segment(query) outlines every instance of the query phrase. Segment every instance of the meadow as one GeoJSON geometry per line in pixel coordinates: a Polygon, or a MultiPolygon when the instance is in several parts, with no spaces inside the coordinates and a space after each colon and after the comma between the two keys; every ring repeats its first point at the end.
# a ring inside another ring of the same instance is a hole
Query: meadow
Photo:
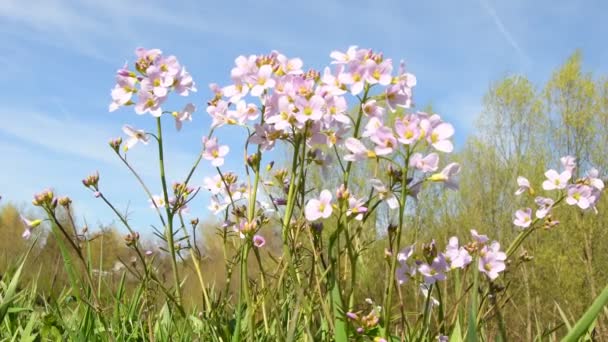
{"type": "Polygon", "coordinates": [[[380,52],[352,46],[345,51],[332,51],[323,70],[306,69],[303,61],[274,51],[266,55],[238,56],[229,74],[232,84],[218,85],[209,80],[194,80],[177,58],[158,49],[136,49],[133,61],[118,70],[108,109],[125,115],[145,115],[157,128],[151,132],[124,124],[122,137],[110,139],[108,146],[133,176],[133,192],[147,197],[156,223],[152,235],[134,230],[128,215],[113,204],[114,194],[104,192],[105,175],[94,172],[80,180],[85,190],[113,211],[116,226],[90,227],[77,219],[70,196],[47,189],[33,195],[32,204],[23,205],[2,197],[0,204],[0,338],[12,341],[553,341],[608,341],[608,245],[606,200],[602,195],[608,163],[608,77],[584,70],[582,51],[576,51],[541,84],[534,84],[523,75],[510,75],[492,83],[483,99],[475,132],[458,151],[453,147],[454,125],[434,112],[432,104],[415,103],[416,76],[401,64],[380,52]],[[196,124],[195,115],[210,115],[212,127],[201,127],[201,151],[180,178],[165,173],[163,131],[196,124]],[[132,149],[155,149],[158,154],[158,176],[163,193],[154,195],[127,156],[132,149]],[[215,135],[225,129],[239,130],[244,137],[242,150],[232,150],[215,135]],[[205,102],[186,102],[202,83],[209,83],[214,96],[205,102]],[[189,205],[201,192],[210,194],[208,208],[189,205]],[[214,176],[198,179],[192,175],[199,167],[215,171],[214,176]],[[243,161],[240,169],[230,171],[225,164],[226,159],[243,161]]]}

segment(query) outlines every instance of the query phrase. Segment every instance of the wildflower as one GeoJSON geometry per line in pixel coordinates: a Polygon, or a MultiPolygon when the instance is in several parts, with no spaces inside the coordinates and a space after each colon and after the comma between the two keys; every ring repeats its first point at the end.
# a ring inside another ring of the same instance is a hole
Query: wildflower
{"type": "Polygon", "coordinates": [[[399,285],[403,285],[412,277],[416,274],[416,267],[410,266],[407,262],[413,253],[414,249],[414,245],[403,248],[397,255],[397,261],[399,262],[399,266],[396,270],[396,278],[399,285]]]}
{"type": "Polygon", "coordinates": [[[535,202],[539,207],[536,212],[536,217],[540,219],[544,218],[549,213],[552,208],[554,204],[554,200],[550,198],[540,197],[540,196],[535,198],[535,202]]]}
{"type": "Polygon", "coordinates": [[[450,266],[451,269],[459,268],[463,268],[467,266],[472,260],[472,258],[467,250],[463,247],[459,247],[459,242],[457,237],[451,237],[446,248],[445,257],[446,261],[450,266]]]}
{"type": "Polygon", "coordinates": [[[256,97],[261,96],[263,92],[267,89],[272,88],[276,85],[275,81],[272,77],[272,67],[269,65],[264,65],[259,68],[258,73],[254,77],[254,85],[251,90],[251,95],[256,97]]]}
{"type": "Polygon", "coordinates": [[[375,158],[377,154],[372,151],[367,149],[363,143],[359,140],[351,137],[346,139],[344,145],[351,153],[344,156],[344,160],[349,161],[359,161],[364,160],[370,158],[375,158]]]}
{"type": "MultiPolygon", "coordinates": [[[[430,130],[430,133],[427,139],[435,149],[442,152],[451,153],[453,150],[453,143],[448,139],[454,135],[454,129],[452,125],[448,123],[440,123],[435,127],[430,130]]],[[[422,122],[430,122],[426,120],[422,122]]]]}
{"type": "Polygon", "coordinates": [[[561,174],[551,168],[550,170],[546,171],[544,175],[548,178],[542,184],[543,189],[545,190],[564,189],[567,185],[568,181],[571,179],[572,175],[570,171],[566,170],[561,173],[561,174]]]}
{"type": "Polygon", "coordinates": [[[196,110],[195,106],[191,103],[188,103],[181,112],[173,112],[172,115],[174,116],[175,120],[176,129],[179,131],[182,127],[182,122],[188,120],[188,121],[192,121],[192,113],[196,110]]]}
{"type": "Polygon", "coordinates": [[[393,135],[392,130],[387,127],[380,127],[370,136],[370,140],[377,146],[373,149],[376,155],[386,155],[392,153],[397,145],[397,141],[393,135]]]}
{"type": "Polygon", "coordinates": [[[256,236],[255,234],[252,239],[254,247],[260,248],[264,246],[266,242],[264,237],[256,234],[256,236]]]}
{"type": "Polygon", "coordinates": [[[458,184],[454,178],[460,171],[460,165],[457,163],[451,163],[444,167],[444,168],[441,172],[431,175],[428,180],[436,182],[443,182],[447,188],[458,189],[458,184]]]}
{"type": "Polygon", "coordinates": [[[24,231],[21,238],[28,239],[31,237],[32,230],[39,226],[42,222],[42,220],[38,219],[33,220],[29,220],[23,216],[21,215],[20,217],[21,221],[24,226],[24,231]]]}
{"type": "Polygon", "coordinates": [[[387,203],[390,209],[395,209],[399,207],[399,203],[397,199],[393,193],[378,179],[371,179],[370,182],[372,186],[378,193],[379,198],[387,203]]]}
{"type": "Polygon", "coordinates": [[[420,135],[420,131],[418,127],[418,122],[411,122],[407,123],[402,120],[397,120],[395,123],[395,131],[397,135],[397,139],[404,145],[410,145],[418,139],[420,135]]]}
{"type": "Polygon", "coordinates": [[[377,100],[371,99],[362,104],[362,109],[364,114],[370,117],[373,117],[380,118],[384,115],[385,109],[377,104],[377,100]]]}
{"type": "Polygon", "coordinates": [[[604,188],[604,182],[599,177],[599,172],[597,169],[593,168],[588,171],[586,176],[583,180],[584,183],[589,185],[595,188],[601,192],[604,188]]]}
{"type": "Polygon", "coordinates": [[[148,112],[155,117],[160,117],[162,114],[162,109],[160,106],[164,101],[167,97],[158,97],[149,91],[141,90],[138,93],[138,100],[135,106],[135,112],[140,115],[144,114],[148,112]]]}
{"type": "Polygon", "coordinates": [[[570,172],[570,174],[574,174],[574,170],[575,171],[577,166],[576,163],[576,158],[568,155],[560,158],[560,161],[566,171],[570,172]]]}
{"type": "Polygon", "coordinates": [[[217,138],[211,138],[203,137],[203,141],[204,149],[202,155],[205,160],[210,160],[212,165],[216,167],[222,166],[224,163],[224,159],[223,157],[227,155],[229,151],[229,146],[225,145],[220,146],[218,143],[217,138]]]}
{"type": "Polygon", "coordinates": [[[332,196],[330,190],[323,190],[320,194],[319,199],[310,199],[306,205],[305,210],[305,216],[308,221],[314,221],[320,218],[328,218],[332,213],[333,208],[331,204],[332,196]]]}
{"type": "Polygon", "coordinates": [[[576,205],[582,209],[588,209],[596,200],[595,196],[593,196],[592,189],[591,187],[586,185],[580,184],[568,186],[566,201],[569,205],[576,205]]]}
{"type": "Polygon", "coordinates": [[[323,107],[325,106],[325,102],[321,96],[315,95],[308,99],[299,96],[296,101],[296,107],[298,111],[295,116],[300,123],[304,123],[310,120],[312,121],[316,121],[320,120],[323,115],[323,107]]]}
{"type": "Polygon", "coordinates": [[[129,150],[139,142],[141,142],[146,145],[148,144],[149,138],[146,133],[146,132],[142,130],[138,130],[129,125],[123,125],[123,132],[130,138],[125,142],[124,149],[125,151],[129,150]]]}
{"type": "Polygon", "coordinates": [[[528,191],[533,194],[533,190],[531,189],[530,182],[525,177],[519,176],[517,178],[518,187],[519,186],[515,193],[517,196],[521,195],[523,192],[528,191]]]}
{"type": "Polygon", "coordinates": [[[438,170],[439,156],[435,153],[431,153],[425,157],[420,153],[414,153],[410,158],[410,166],[414,167],[419,170],[423,172],[429,172],[438,170]]]}
{"type": "Polygon", "coordinates": [[[485,244],[489,239],[486,235],[478,234],[479,233],[475,230],[473,228],[470,232],[474,240],[481,244],[485,244]]]}
{"type": "Polygon", "coordinates": [[[159,195],[152,195],[152,198],[147,201],[150,203],[150,208],[161,208],[165,207],[166,203],[163,196],[159,195]]]}
{"type": "Polygon", "coordinates": [[[523,228],[527,228],[531,225],[532,221],[532,209],[528,208],[524,209],[521,209],[516,211],[515,216],[515,218],[513,222],[515,225],[523,228]]]}
{"type": "Polygon", "coordinates": [[[505,253],[500,250],[500,244],[495,241],[489,246],[484,246],[480,252],[480,255],[478,264],[478,268],[480,272],[484,273],[492,280],[496,279],[500,272],[504,271],[506,267],[505,265],[505,261],[507,257],[505,253]]]}
{"type": "Polygon", "coordinates": [[[355,220],[361,221],[363,218],[365,212],[366,214],[367,210],[368,209],[364,206],[365,202],[361,199],[357,199],[352,196],[351,195],[348,199],[348,203],[349,207],[346,213],[347,216],[354,216],[355,220]]]}
{"type": "Polygon", "coordinates": [[[423,275],[425,283],[429,285],[433,284],[437,281],[442,281],[446,279],[445,272],[448,268],[444,255],[440,253],[437,257],[435,257],[430,265],[426,263],[421,264],[418,268],[418,271],[423,275]]]}

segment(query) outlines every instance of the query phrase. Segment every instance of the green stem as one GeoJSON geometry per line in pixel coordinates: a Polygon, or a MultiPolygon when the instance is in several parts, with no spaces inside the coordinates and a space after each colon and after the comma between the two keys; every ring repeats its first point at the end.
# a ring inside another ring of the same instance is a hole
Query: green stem
{"type": "Polygon", "coordinates": [[[158,147],[160,174],[167,218],[167,224],[165,227],[165,236],[171,257],[171,263],[175,289],[176,293],[176,301],[181,307],[181,297],[180,280],[178,270],[176,253],[174,241],[173,220],[173,214],[170,207],[168,191],[165,173],[164,161],[163,144],[162,133],[161,118],[157,117],[157,124],[158,147]]]}

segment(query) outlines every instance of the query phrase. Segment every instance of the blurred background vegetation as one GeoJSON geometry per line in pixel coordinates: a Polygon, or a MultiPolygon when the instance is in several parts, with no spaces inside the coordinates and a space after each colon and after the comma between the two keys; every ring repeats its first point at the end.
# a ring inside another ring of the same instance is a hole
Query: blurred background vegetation
{"type": "MultiPolygon", "coordinates": [[[[411,209],[403,245],[418,239],[422,241],[436,240],[442,249],[449,236],[467,237],[471,228],[507,244],[519,233],[512,223],[514,210],[533,205],[533,198],[515,197],[517,175],[526,176],[536,187],[537,194],[542,194],[541,184],[546,168],[559,168],[559,156],[574,155],[579,161],[579,176],[592,165],[600,170],[600,175],[605,176],[608,164],[608,77],[585,71],[582,53],[576,52],[542,84],[534,84],[523,75],[508,76],[491,84],[482,101],[483,105],[476,121],[477,133],[468,137],[464,146],[450,158],[461,163],[460,191],[426,192],[411,209]]],[[[599,214],[574,210],[560,210],[558,220],[562,223],[553,229],[540,231],[527,240],[523,248],[528,260],[501,277],[502,285],[509,288],[510,296],[503,312],[512,340],[532,340],[538,329],[550,329],[562,323],[564,314],[572,321],[579,317],[608,281],[608,209],[605,196],[598,205],[599,214]]],[[[62,293],[69,282],[55,237],[45,231],[27,260],[25,282],[37,280],[36,290],[43,303],[62,293]]],[[[125,244],[124,238],[114,226],[90,228],[85,234],[94,239],[87,247],[109,291],[115,289],[125,267],[129,267],[134,254],[125,244]]],[[[382,264],[385,244],[382,237],[391,219],[385,211],[379,210],[375,228],[372,224],[364,236],[369,239],[368,253],[360,260],[361,264],[357,292],[371,298],[381,300],[385,274],[382,264]]],[[[0,210],[0,274],[7,272],[27,249],[30,243],[21,238],[23,227],[19,216],[36,217],[33,208],[5,201],[0,210]]],[[[225,261],[235,250],[223,248],[222,239],[216,234],[219,224],[211,219],[198,224],[199,233],[197,244],[203,256],[201,266],[207,281],[217,287],[234,286],[238,281],[227,284],[225,261]]],[[[202,300],[192,263],[181,263],[185,280],[183,293],[187,303],[194,309],[202,300]]],[[[268,231],[262,257],[269,262],[270,258],[281,254],[280,235],[268,231]]],[[[150,241],[149,249],[155,252],[156,263],[169,279],[170,264],[150,241]]],[[[598,337],[608,338],[608,322],[604,314],[597,326],[598,337]]],[[[420,305],[417,292],[408,289],[406,303],[420,305]]],[[[318,183],[331,182],[331,178],[311,175],[318,183]]],[[[357,181],[361,186],[368,181],[360,176],[357,181]]],[[[466,86],[466,80],[454,82],[458,86],[466,86]]],[[[252,269],[256,268],[256,260],[250,260],[252,269]]],[[[207,209],[195,208],[199,212],[207,209]]]]}

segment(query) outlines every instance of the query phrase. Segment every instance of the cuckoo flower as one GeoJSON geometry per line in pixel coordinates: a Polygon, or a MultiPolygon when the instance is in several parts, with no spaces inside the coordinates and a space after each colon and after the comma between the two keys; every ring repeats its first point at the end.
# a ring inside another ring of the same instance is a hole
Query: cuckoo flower
{"type": "Polygon", "coordinates": [[[399,266],[396,270],[396,278],[399,285],[403,285],[412,277],[416,274],[416,267],[410,266],[408,263],[408,259],[412,256],[414,249],[414,245],[403,248],[397,255],[397,261],[399,262],[399,266]]]}
{"type": "Polygon", "coordinates": [[[333,208],[331,204],[332,196],[330,190],[322,190],[318,199],[310,199],[306,205],[305,210],[305,216],[308,221],[314,221],[320,218],[328,218],[332,213],[333,208]]]}
{"type": "Polygon", "coordinates": [[[390,189],[382,183],[382,181],[378,179],[371,179],[370,182],[372,186],[378,193],[379,198],[387,203],[390,209],[395,209],[399,207],[399,203],[397,199],[390,189]]]}
{"type": "Polygon", "coordinates": [[[203,141],[204,149],[202,153],[203,159],[210,160],[212,165],[216,167],[222,166],[224,163],[224,157],[229,153],[229,146],[225,145],[220,146],[218,143],[217,138],[211,138],[203,137],[203,141]]]}
{"type": "Polygon", "coordinates": [[[586,177],[583,179],[584,183],[589,185],[600,191],[604,190],[604,182],[599,177],[599,172],[596,168],[591,168],[587,173],[586,177]]]}
{"type": "Polygon", "coordinates": [[[437,150],[442,152],[451,153],[453,150],[453,144],[449,139],[453,136],[454,132],[454,128],[451,124],[443,122],[434,127],[424,127],[423,123],[430,122],[424,119],[421,124],[425,131],[429,132],[427,139],[432,146],[437,150]]]}
{"type": "Polygon", "coordinates": [[[204,182],[205,187],[210,191],[212,195],[222,194],[225,190],[225,186],[220,175],[216,175],[212,178],[208,177],[205,177],[204,182]]]}
{"type": "Polygon", "coordinates": [[[489,246],[484,246],[480,252],[478,264],[478,268],[480,272],[484,273],[492,280],[496,279],[499,275],[499,273],[505,270],[505,261],[507,257],[505,253],[500,250],[500,244],[495,241],[489,246]]]}
{"type": "Polygon", "coordinates": [[[256,236],[255,234],[252,239],[254,247],[260,248],[264,246],[266,242],[264,237],[256,234],[256,236]]]}
{"type": "Polygon", "coordinates": [[[447,188],[456,189],[458,188],[458,184],[455,177],[460,171],[460,165],[457,163],[451,163],[444,167],[444,168],[441,172],[431,175],[428,180],[436,182],[443,182],[447,188]]]}
{"type": "Polygon", "coordinates": [[[574,174],[575,171],[577,166],[576,162],[576,158],[568,155],[560,158],[560,161],[566,171],[570,172],[570,174],[574,174]]]}
{"type": "Polygon", "coordinates": [[[535,216],[540,219],[545,218],[547,215],[551,210],[554,204],[554,200],[550,198],[547,198],[539,196],[535,198],[535,202],[539,207],[536,212],[535,216]]]}
{"type": "Polygon", "coordinates": [[[372,99],[371,99],[362,104],[362,109],[364,114],[370,117],[375,117],[379,118],[383,117],[385,110],[386,109],[378,105],[376,100],[372,99]]]}
{"type": "Polygon", "coordinates": [[[166,203],[163,196],[161,195],[152,195],[152,198],[147,201],[150,202],[150,208],[164,208],[166,205],[166,203]]]}
{"type": "Polygon", "coordinates": [[[348,199],[348,205],[349,207],[346,213],[347,216],[354,216],[355,219],[360,221],[362,220],[364,215],[367,211],[367,207],[364,206],[365,202],[361,199],[356,199],[355,197],[351,196],[348,199]]]}
{"type": "Polygon", "coordinates": [[[123,132],[129,137],[126,141],[124,147],[125,152],[135,146],[138,142],[142,142],[144,144],[148,144],[149,138],[146,133],[146,132],[142,130],[138,130],[129,125],[123,125],[123,132]]]}
{"type": "Polygon", "coordinates": [[[546,190],[562,189],[566,188],[568,182],[571,178],[571,172],[567,170],[563,171],[561,174],[551,168],[550,170],[546,171],[545,175],[547,179],[542,184],[543,189],[546,190]]]}
{"type": "Polygon", "coordinates": [[[314,121],[320,120],[323,115],[323,110],[325,103],[322,97],[317,95],[313,95],[310,99],[299,97],[296,102],[296,108],[299,110],[296,114],[296,118],[299,122],[304,123],[309,120],[314,121]]]}
{"type": "Polygon", "coordinates": [[[262,65],[259,69],[257,73],[254,77],[254,84],[251,90],[251,95],[256,97],[261,96],[266,89],[273,88],[275,85],[275,81],[272,77],[272,66],[265,64],[267,65],[262,65]]]}
{"type": "Polygon", "coordinates": [[[351,137],[346,139],[344,145],[350,153],[344,156],[344,160],[349,161],[358,161],[365,160],[369,158],[376,158],[376,153],[372,151],[367,149],[363,143],[359,140],[351,137]]]}
{"type": "Polygon", "coordinates": [[[330,63],[332,64],[346,64],[356,59],[357,55],[358,46],[350,46],[346,52],[344,53],[339,51],[335,51],[331,52],[330,57],[335,60],[330,63]]]}
{"type": "Polygon", "coordinates": [[[414,167],[419,170],[423,172],[430,172],[438,170],[439,156],[435,153],[431,153],[427,156],[423,157],[421,153],[414,153],[410,158],[410,166],[414,167]]]}
{"type": "Polygon", "coordinates": [[[140,115],[144,114],[149,112],[152,115],[159,118],[162,114],[162,109],[160,106],[166,98],[165,97],[159,98],[149,91],[142,90],[138,92],[138,100],[135,106],[135,112],[140,115]]]}
{"type": "Polygon", "coordinates": [[[374,134],[370,136],[370,140],[376,145],[374,151],[376,155],[387,155],[393,152],[397,145],[397,141],[393,134],[391,129],[384,126],[377,129],[374,134]]]}
{"type": "Polygon", "coordinates": [[[520,195],[526,191],[532,192],[531,188],[530,183],[525,177],[519,176],[517,178],[518,187],[519,186],[515,193],[515,195],[519,196],[520,195]]]}
{"type": "Polygon", "coordinates": [[[42,222],[42,220],[38,219],[34,220],[30,220],[21,215],[20,219],[25,228],[21,238],[28,239],[31,237],[32,230],[39,226],[42,222]]]}
{"type": "Polygon", "coordinates": [[[192,121],[192,113],[196,110],[195,106],[191,103],[188,103],[181,112],[172,112],[173,117],[174,115],[176,128],[179,132],[181,130],[183,121],[192,121]]]}
{"type": "Polygon", "coordinates": [[[470,232],[473,238],[477,243],[484,244],[489,240],[488,236],[480,234],[475,230],[473,228],[470,232]]]}
{"type": "Polygon", "coordinates": [[[532,221],[532,209],[528,208],[524,209],[516,210],[515,214],[514,225],[524,228],[528,228],[531,225],[532,221]]]}
{"type": "Polygon", "coordinates": [[[467,266],[472,260],[472,258],[467,250],[463,247],[459,247],[459,242],[457,237],[451,237],[446,248],[445,257],[446,261],[449,265],[451,269],[459,268],[463,268],[467,266]]]}
{"type": "Polygon", "coordinates": [[[398,139],[402,144],[409,145],[417,141],[420,135],[420,131],[418,127],[418,123],[416,121],[410,122],[405,122],[405,120],[397,120],[395,123],[395,130],[398,139]]]}
{"type": "Polygon", "coordinates": [[[582,184],[577,184],[568,186],[566,201],[569,205],[576,205],[582,209],[587,209],[595,203],[596,199],[592,191],[592,187],[582,184]]]}
{"type": "Polygon", "coordinates": [[[440,253],[437,257],[435,257],[430,265],[426,263],[421,264],[418,268],[418,271],[423,275],[425,283],[429,285],[433,284],[437,281],[442,281],[446,279],[445,272],[449,269],[445,259],[444,255],[440,253]]]}

